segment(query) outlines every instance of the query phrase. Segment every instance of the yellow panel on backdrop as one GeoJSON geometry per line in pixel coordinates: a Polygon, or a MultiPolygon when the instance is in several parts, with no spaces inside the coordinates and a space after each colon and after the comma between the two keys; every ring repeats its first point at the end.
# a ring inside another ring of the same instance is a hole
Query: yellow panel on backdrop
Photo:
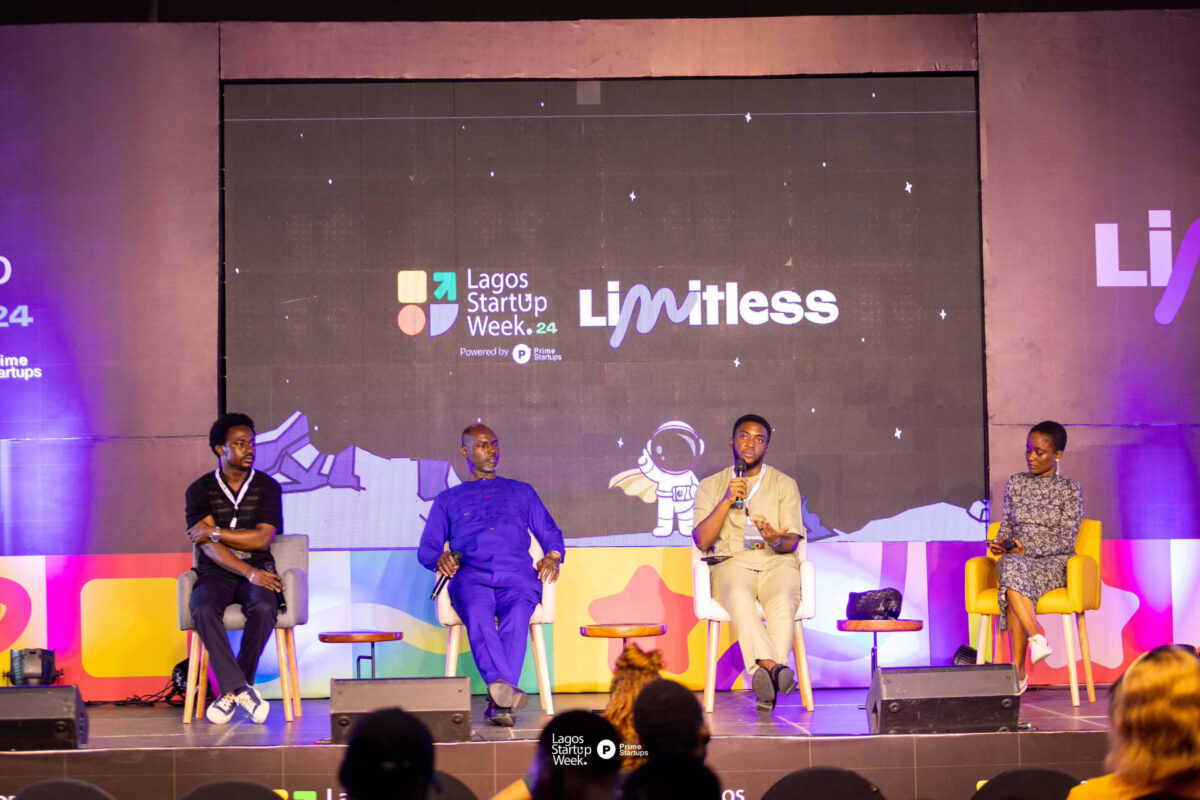
{"type": "Polygon", "coordinates": [[[631,548],[584,548],[570,551],[558,585],[554,654],[554,679],[557,692],[605,692],[610,688],[612,660],[621,640],[585,639],[577,632],[582,625],[605,623],[666,623],[667,635],[640,642],[645,649],[659,649],[665,656],[664,676],[676,679],[695,689],[703,688],[705,626],[698,624],[692,611],[691,549],[687,547],[631,548]]]}
{"type": "Polygon", "coordinates": [[[177,581],[173,578],[151,578],[137,579],[93,579],[84,585],[80,593],[82,666],[94,677],[132,677],[169,675],[175,664],[186,657],[186,637],[178,626],[177,599],[177,581]]]}

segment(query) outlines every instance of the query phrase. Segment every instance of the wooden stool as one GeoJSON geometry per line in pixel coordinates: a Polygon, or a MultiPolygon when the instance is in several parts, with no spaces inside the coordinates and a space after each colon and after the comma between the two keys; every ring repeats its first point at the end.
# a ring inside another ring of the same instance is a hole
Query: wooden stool
{"type": "Polygon", "coordinates": [[[877,643],[878,632],[917,631],[923,629],[923,620],[884,619],[883,620],[838,620],[837,625],[838,631],[849,632],[871,632],[873,636],[873,643],[871,651],[871,672],[873,676],[877,666],[877,643]]]}
{"type": "Polygon", "coordinates": [[[375,642],[396,641],[403,639],[403,633],[399,632],[364,631],[345,631],[343,632],[321,632],[318,637],[321,642],[330,643],[370,643],[370,656],[362,655],[358,656],[355,662],[357,678],[361,679],[361,660],[369,660],[371,665],[371,678],[375,678],[375,642]]]}
{"type": "Polygon", "coordinates": [[[666,631],[666,624],[630,623],[624,624],[599,624],[583,626],[579,629],[581,636],[588,638],[619,638],[623,639],[622,648],[627,648],[630,638],[652,637],[664,635],[666,631]]]}

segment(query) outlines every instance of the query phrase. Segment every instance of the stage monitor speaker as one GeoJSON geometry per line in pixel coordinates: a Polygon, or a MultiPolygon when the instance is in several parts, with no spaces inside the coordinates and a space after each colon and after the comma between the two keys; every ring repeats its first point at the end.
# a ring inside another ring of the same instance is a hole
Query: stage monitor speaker
{"type": "Polygon", "coordinates": [[[331,737],[334,743],[346,743],[350,730],[357,719],[372,711],[385,708],[398,707],[419,718],[430,731],[435,742],[461,742],[469,740],[471,729],[470,694],[470,680],[466,677],[446,678],[370,679],[331,679],[331,737]]]}
{"type": "Polygon", "coordinates": [[[15,686],[0,688],[0,750],[36,750],[75,749],[88,741],[88,714],[76,686],[15,686]]]}
{"type": "Polygon", "coordinates": [[[1016,731],[1019,717],[1019,701],[1015,671],[1012,665],[986,665],[876,669],[868,695],[867,710],[871,734],[895,734],[1016,731]]]}

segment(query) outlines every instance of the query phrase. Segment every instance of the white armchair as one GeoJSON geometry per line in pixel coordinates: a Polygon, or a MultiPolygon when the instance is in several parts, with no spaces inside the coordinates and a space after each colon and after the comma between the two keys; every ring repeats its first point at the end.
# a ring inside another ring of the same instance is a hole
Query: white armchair
{"type": "MultiPolygon", "coordinates": [[[[538,685],[542,708],[547,716],[554,715],[553,698],[545,640],[542,626],[554,624],[555,612],[556,583],[542,583],[542,599],[533,612],[529,626],[538,685]]],[[[443,590],[436,600],[436,612],[439,623],[448,629],[444,677],[455,677],[464,624],[450,601],[449,591],[443,590]]],[[[537,539],[531,536],[530,556],[536,564],[544,556],[537,539]]]]}
{"type": "MultiPolygon", "coordinates": [[[[694,612],[697,619],[707,621],[707,632],[704,701],[705,712],[713,712],[715,693],[715,675],[721,623],[732,621],[729,613],[712,596],[710,566],[702,560],[702,553],[693,545],[692,550],[694,590],[694,612]]],[[[802,700],[805,708],[810,711],[814,709],[811,681],[803,635],[802,620],[815,617],[815,570],[811,561],[799,560],[801,575],[801,603],[795,616],[795,625],[793,651],[802,700]]],[[[766,618],[760,603],[758,609],[760,617],[766,618]]]]}

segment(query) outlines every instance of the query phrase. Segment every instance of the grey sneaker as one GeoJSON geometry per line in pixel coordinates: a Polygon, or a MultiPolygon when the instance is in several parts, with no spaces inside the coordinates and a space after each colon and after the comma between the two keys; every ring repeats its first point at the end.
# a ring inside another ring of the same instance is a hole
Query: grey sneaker
{"type": "Polygon", "coordinates": [[[269,713],[269,705],[252,685],[248,685],[236,695],[236,704],[247,711],[254,723],[262,725],[269,713]]]}
{"type": "Polygon", "coordinates": [[[208,708],[206,712],[206,717],[210,723],[221,725],[222,724],[227,724],[232,718],[237,701],[235,695],[231,692],[223,695],[212,703],[208,708]]]}

